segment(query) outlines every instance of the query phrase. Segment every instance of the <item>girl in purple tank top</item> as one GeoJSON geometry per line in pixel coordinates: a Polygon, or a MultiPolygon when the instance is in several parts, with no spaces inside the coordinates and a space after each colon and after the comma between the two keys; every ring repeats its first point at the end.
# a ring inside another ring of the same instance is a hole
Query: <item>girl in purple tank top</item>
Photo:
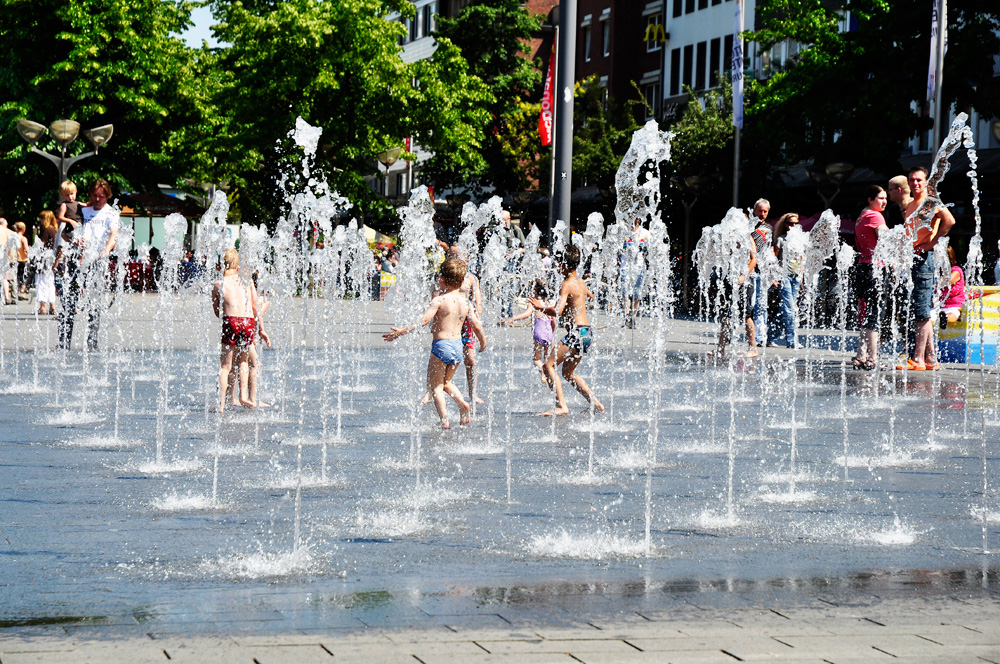
{"type": "MultiPolygon", "coordinates": [[[[529,303],[526,311],[500,322],[506,325],[511,325],[517,321],[533,317],[533,329],[534,353],[533,362],[540,373],[544,382],[551,387],[549,380],[543,370],[544,364],[553,348],[555,325],[555,319],[536,309],[529,303]]],[[[549,293],[546,284],[540,280],[535,280],[534,295],[548,306],[549,293]]]]}

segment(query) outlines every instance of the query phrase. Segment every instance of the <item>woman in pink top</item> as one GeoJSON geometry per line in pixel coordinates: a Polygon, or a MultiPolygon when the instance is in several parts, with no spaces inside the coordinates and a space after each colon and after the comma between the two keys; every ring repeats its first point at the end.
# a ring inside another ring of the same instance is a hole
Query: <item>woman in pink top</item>
{"type": "Polygon", "coordinates": [[[946,327],[946,323],[954,323],[961,317],[962,307],[966,299],[964,273],[961,267],[957,265],[957,259],[953,249],[950,245],[947,250],[951,266],[949,289],[942,305],[941,318],[942,328],[946,327]]]}
{"type": "Polygon", "coordinates": [[[887,228],[882,214],[887,204],[887,194],[880,186],[871,185],[867,193],[867,205],[856,220],[855,229],[856,248],[858,253],[858,262],[856,276],[857,307],[859,318],[859,333],[857,354],[851,359],[854,369],[872,370],[876,368],[877,362],[882,309],[872,258],[879,232],[887,228]]]}

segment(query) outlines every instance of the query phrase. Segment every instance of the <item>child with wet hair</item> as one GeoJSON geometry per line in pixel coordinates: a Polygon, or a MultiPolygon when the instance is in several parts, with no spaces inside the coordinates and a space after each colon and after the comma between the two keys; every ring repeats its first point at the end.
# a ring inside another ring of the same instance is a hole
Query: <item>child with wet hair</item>
{"type": "MultiPolygon", "coordinates": [[[[431,324],[433,339],[427,370],[427,389],[431,394],[441,422],[442,429],[450,429],[446,408],[445,395],[451,396],[460,411],[460,424],[467,425],[471,420],[471,408],[451,380],[463,359],[462,327],[467,318],[471,321],[473,331],[479,342],[479,352],[484,352],[487,342],[485,334],[479,320],[464,294],[460,290],[466,277],[466,264],[458,258],[449,258],[443,262],[439,271],[438,287],[440,294],[432,298],[429,308],[422,314],[420,326],[431,324]]],[[[416,329],[417,325],[413,324],[402,328],[390,328],[391,332],[382,336],[385,341],[390,342],[416,329]]]]}
{"type": "MultiPolygon", "coordinates": [[[[501,321],[504,325],[513,325],[515,322],[533,317],[533,362],[539,372],[544,383],[550,388],[552,387],[552,378],[546,373],[544,365],[554,348],[554,337],[556,322],[554,317],[546,314],[541,309],[534,307],[529,300],[527,309],[520,314],[501,321]]],[[[535,279],[533,293],[535,298],[546,306],[551,306],[549,288],[545,282],[540,279],[535,279]]]]}

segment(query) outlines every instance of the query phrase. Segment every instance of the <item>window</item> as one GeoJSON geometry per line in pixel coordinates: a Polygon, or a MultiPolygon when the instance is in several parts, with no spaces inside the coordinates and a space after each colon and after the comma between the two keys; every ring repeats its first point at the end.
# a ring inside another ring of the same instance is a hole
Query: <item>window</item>
{"type": "Polygon", "coordinates": [[[645,32],[646,44],[646,52],[649,53],[661,50],[662,45],[659,40],[661,35],[663,35],[662,22],[662,15],[658,14],[647,17],[647,27],[645,32]]]}
{"type": "Polygon", "coordinates": [[[698,0],[698,10],[707,9],[708,5],[708,0],[698,0]]]}
{"type": "Polygon", "coordinates": [[[426,11],[426,7],[421,7],[417,9],[415,19],[413,23],[415,29],[416,35],[413,39],[419,39],[424,37],[426,33],[425,32],[426,27],[425,23],[426,11]]]}
{"type": "Polygon", "coordinates": [[[405,182],[405,173],[398,173],[396,176],[396,195],[402,195],[406,193],[405,182]]]}
{"type": "Polygon", "coordinates": [[[408,20],[409,32],[409,40],[412,41],[418,39],[419,29],[417,20],[408,20]]]}
{"type": "Polygon", "coordinates": [[[675,18],[681,16],[683,12],[683,8],[684,0],[673,0],[673,7],[672,16],[675,18]]]}
{"type": "Polygon", "coordinates": [[[675,48],[671,50],[670,73],[670,96],[676,96],[680,94],[681,55],[681,48],[675,48]]]}
{"type": "Polygon", "coordinates": [[[591,52],[591,26],[589,25],[583,27],[583,54],[585,62],[590,62],[591,58],[590,54],[591,52]]]}
{"type": "Polygon", "coordinates": [[[692,86],[692,75],[694,55],[694,45],[687,45],[684,47],[683,60],[683,76],[682,81],[685,86],[692,86]]]}
{"type": "Polygon", "coordinates": [[[710,62],[709,79],[711,88],[719,85],[719,73],[721,69],[721,38],[716,38],[711,40],[709,49],[710,57],[710,62]]]}
{"type": "Polygon", "coordinates": [[[685,0],[685,13],[693,13],[695,10],[695,0],[685,0]]]}
{"type": "Polygon", "coordinates": [[[722,3],[722,0],[712,0],[711,5],[712,3],[712,6],[718,5],[722,3]]]}
{"type": "Polygon", "coordinates": [[[402,18],[399,20],[405,29],[405,33],[399,37],[399,44],[402,45],[406,44],[409,40],[409,20],[402,18]]]}
{"type": "Polygon", "coordinates": [[[434,1],[425,6],[425,24],[424,35],[427,36],[431,35],[436,29],[436,16],[438,12],[438,2],[434,1]]]}
{"type": "Polygon", "coordinates": [[[609,57],[611,48],[610,43],[611,34],[610,31],[610,24],[609,20],[601,20],[602,30],[603,52],[603,57],[609,57]]]}
{"type": "Polygon", "coordinates": [[[694,89],[699,90],[704,90],[706,86],[706,76],[707,42],[702,41],[697,44],[696,49],[696,57],[695,82],[694,89]]]}
{"type": "Polygon", "coordinates": [[[732,34],[727,34],[724,38],[723,44],[722,61],[722,70],[727,73],[727,78],[731,79],[732,69],[733,45],[733,38],[732,34]]]}
{"type": "Polygon", "coordinates": [[[646,119],[659,116],[660,108],[660,82],[656,82],[644,86],[643,91],[647,108],[646,112],[650,114],[646,119]]]}

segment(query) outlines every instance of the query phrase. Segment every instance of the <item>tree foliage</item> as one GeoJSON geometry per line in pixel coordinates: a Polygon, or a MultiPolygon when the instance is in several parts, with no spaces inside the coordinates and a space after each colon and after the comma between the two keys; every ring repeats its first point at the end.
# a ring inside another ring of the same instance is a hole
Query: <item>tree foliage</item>
{"type": "MultiPolygon", "coordinates": [[[[149,190],[175,172],[184,171],[201,158],[180,148],[186,127],[201,123],[203,107],[197,80],[198,61],[177,36],[190,22],[190,3],[171,0],[12,0],[0,4],[0,38],[7,56],[0,60],[0,204],[11,214],[26,216],[53,202],[58,173],[40,157],[31,154],[16,132],[16,120],[25,118],[46,124],[63,118],[79,121],[83,129],[111,123],[115,126],[112,141],[96,156],[81,162],[69,175],[85,185],[97,175],[110,179],[118,190],[149,190]]],[[[82,138],[70,147],[70,155],[91,149],[82,138]]],[[[40,149],[53,149],[47,138],[39,142],[40,149]]]]}
{"type": "Polygon", "coordinates": [[[439,18],[435,38],[455,44],[468,64],[469,72],[487,85],[493,96],[493,101],[487,105],[488,116],[482,128],[484,139],[481,164],[457,162],[448,152],[437,153],[426,170],[444,185],[464,185],[476,179],[480,185],[491,185],[502,193],[524,189],[529,181],[511,138],[511,125],[522,120],[521,104],[535,94],[541,78],[537,65],[524,56],[530,54],[525,42],[539,29],[543,17],[530,14],[519,0],[472,0],[456,18],[439,18]]]}
{"type": "Polygon", "coordinates": [[[677,119],[669,128],[675,135],[671,143],[671,168],[675,173],[684,177],[690,176],[719,177],[732,164],[732,144],[734,133],[732,121],[732,85],[724,79],[719,89],[708,91],[700,100],[689,87],[685,86],[688,101],[677,119]]]}
{"type": "Polygon", "coordinates": [[[574,186],[594,185],[609,188],[613,183],[619,165],[630,145],[634,132],[642,126],[636,120],[644,103],[641,93],[636,89],[636,97],[624,100],[617,100],[609,95],[606,88],[601,86],[595,75],[575,84],[573,174],[574,186]]]}
{"type": "MultiPolygon", "coordinates": [[[[928,68],[932,3],[909,0],[847,0],[839,4],[816,0],[764,0],[757,5],[763,29],[752,36],[764,51],[787,39],[807,45],[801,52],[781,63],[772,61],[771,77],[757,85],[747,109],[747,133],[752,144],[781,146],[786,161],[847,161],[885,173],[896,171],[901,148],[919,131],[931,128],[931,120],[922,114],[928,68]]],[[[992,0],[972,0],[950,4],[948,16],[948,50],[945,62],[943,95],[945,104],[955,104],[960,110],[971,106],[986,116],[1000,114],[1000,100],[988,96],[985,84],[993,79],[991,55],[1000,54],[1000,6],[992,0]]]]}
{"type": "Polygon", "coordinates": [[[376,154],[403,145],[406,136],[432,150],[444,152],[461,168],[480,167],[481,127],[486,123],[484,105],[493,100],[482,81],[471,75],[455,47],[442,38],[432,59],[407,64],[400,56],[399,39],[406,33],[402,22],[386,20],[391,9],[412,16],[413,6],[403,0],[290,0],[266,2],[216,0],[216,37],[230,45],[220,52],[220,64],[226,73],[216,104],[227,123],[217,142],[219,153],[227,156],[223,172],[231,177],[245,218],[260,221],[274,220],[281,206],[274,183],[282,168],[283,148],[288,147],[287,135],[298,117],[323,128],[324,155],[329,158],[328,178],[333,187],[363,208],[380,205],[365,185],[364,176],[377,173],[376,154]]]}

